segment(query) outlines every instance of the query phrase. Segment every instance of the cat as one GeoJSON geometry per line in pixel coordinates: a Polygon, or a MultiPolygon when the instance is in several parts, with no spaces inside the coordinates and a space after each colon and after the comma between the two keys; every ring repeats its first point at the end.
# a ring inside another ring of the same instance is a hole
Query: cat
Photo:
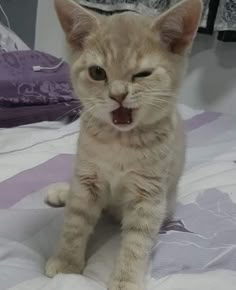
{"type": "Polygon", "coordinates": [[[184,74],[188,52],[197,31],[202,9],[202,2],[198,0],[184,0],[160,16],[147,17],[133,12],[126,12],[109,16],[100,15],[85,9],[71,0],[55,0],[55,7],[69,46],[71,58],[71,73],[73,86],[82,103],[81,127],[76,156],[74,174],[70,185],[59,185],[50,189],[47,199],[48,203],[55,206],[65,205],[65,220],[59,244],[46,266],[46,273],[50,278],[59,273],[81,273],[85,265],[85,253],[88,240],[103,210],[107,209],[121,222],[122,236],[121,248],[108,286],[108,290],[141,290],[145,288],[144,278],[153,245],[162,224],[174,211],[178,181],[183,171],[185,156],[185,140],[182,122],[177,110],[176,97],[184,74]]]}

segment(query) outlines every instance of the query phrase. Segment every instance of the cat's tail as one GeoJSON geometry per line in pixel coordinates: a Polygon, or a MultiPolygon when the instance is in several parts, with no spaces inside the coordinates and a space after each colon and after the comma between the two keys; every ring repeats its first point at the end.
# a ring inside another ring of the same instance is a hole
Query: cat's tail
{"type": "Polygon", "coordinates": [[[69,184],[67,183],[57,183],[50,185],[47,189],[46,187],[46,192],[45,203],[52,207],[65,207],[69,192],[69,184]]]}

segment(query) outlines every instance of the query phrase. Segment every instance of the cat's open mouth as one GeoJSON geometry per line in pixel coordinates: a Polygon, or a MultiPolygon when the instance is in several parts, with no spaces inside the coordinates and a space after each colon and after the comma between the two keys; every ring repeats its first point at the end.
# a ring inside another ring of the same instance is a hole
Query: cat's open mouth
{"type": "Polygon", "coordinates": [[[119,108],[111,112],[112,118],[113,123],[116,125],[128,125],[132,123],[133,122],[133,118],[132,113],[133,113],[133,109],[122,107],[124,106],[120,106],[119,108]]]}

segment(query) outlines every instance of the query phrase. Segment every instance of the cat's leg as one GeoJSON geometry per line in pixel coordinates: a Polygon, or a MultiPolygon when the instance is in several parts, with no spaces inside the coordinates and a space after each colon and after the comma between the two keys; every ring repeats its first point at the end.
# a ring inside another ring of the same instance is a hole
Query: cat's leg
{"type": "Polygon", "coordinates": [[[166,208],[165,200],[159,201],[150,200],[146,199],[146,200],[134,202],[127,209],[124,214],[122,229],[122,240],[120,253],[110,283],[109,290],[144,290],[144,280],[152,248],[156,237],[165,218],[166,208]]]}
{"type": "Polygon", "coordinates": [[[94,228],[97,222],[103,208],[103,203],[97,192],[97,187],[95,183],[94,178],[86,177],[83,182],[80,180],[75,180],[71,187],[69,197],[66,204],[65,213],[65,219],[61,237],[60,238],[59,245],[54,256],[50,258],[46,266],[46,276],[52,277],[58,273],[81,273],[85,264],[85,253],[88,239],[94,228]]]}

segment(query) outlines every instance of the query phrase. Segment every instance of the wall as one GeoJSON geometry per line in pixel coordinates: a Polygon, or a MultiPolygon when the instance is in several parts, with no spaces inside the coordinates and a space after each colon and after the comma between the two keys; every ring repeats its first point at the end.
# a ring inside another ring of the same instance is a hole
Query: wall
{"type": "MultiPolygon", "coordinates": [[[[8,16],[13,31],[17,33],[26,43],[26,44],[32,48],[34,47],[35,33],[35,29],[37,9],[37,4],[38,0],[1,0],[0,1],[4,10],[8,16]]],[[[6,25],[5,19],[0,11],[0,21],[6,25]]]]}
{"type": "Polygon", "coordinates": [[[64,36],[61,28],[56,16],[54,9],[54,0],[39,0],[38,2],[37,21],[36,30],[35,49],[50,53],[56,56],[60,57],[67,58],[65,45],[64,36]]]}
{"type": "MultiPolygon", "coordinates": [[[[189,64],[189,68],[186,77],[180,96],[180,102],[184,103],[196,108],[232,113],[236,115],[236,43],[223,43],[218,41],[212,36],[198,35],[193,48],[189,64]]],[[[60,56],[66,57],[66,53],[63,34],[56,18],[53,8],[53,0],[39,0],[39,4],[36,35],[36,48],[60,56]]]]}
{"type": "Polygon", "coordinates": [[[189,68],[186,77],[181,94],[181,101],[196,108],[231,113],[236,115],[236,43],[225,43],[218,41],[213,36],[198,35],[193,48],[189,64],[189,68]]]}

